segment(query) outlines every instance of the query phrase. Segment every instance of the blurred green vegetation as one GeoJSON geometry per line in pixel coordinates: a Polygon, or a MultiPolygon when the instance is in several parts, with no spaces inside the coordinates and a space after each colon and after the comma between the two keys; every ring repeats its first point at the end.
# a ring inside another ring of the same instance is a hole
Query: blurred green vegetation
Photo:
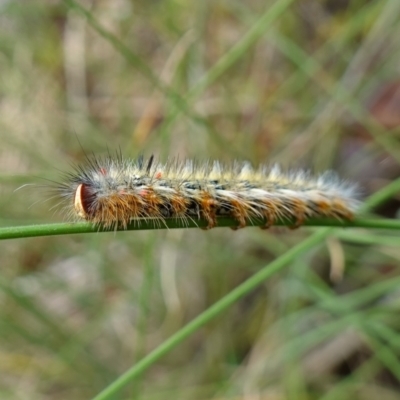
{"type": "MultiPolygon", "coordinates": [[[[183,158],[247,159],[254,163],[277,161],[286,167],[304,167],[317,171],[336,169],[342,177],[358,182],[364,196],[375,192],[400,176],[400,67],[400,2],[396,0],[267,0],[230,1],[140,0],[4,0],[0,2],[0,178],[1,226],[62,221],[64,216],[55,210],[57,199],[49,199],[46,186],[85,157],[85,152],[100,154],[120,148],[128,158],[142,153],[183,158]]],[[[295,231],[279,228],[266,231],[250,228],[242,230],[182,230],[93,234],[4,241],[0,243],[0,399],[90,399],[166,339],[257,271],[310,235],[310,228],[295,231]]],[[[398,399],[400,390],[400,263],[399,237],[394,231],[336,230],[321,244],[314,247],[154,364],[147,372],[130,383],[116,399],[347,399],[398,399]]],[[[395,218],[399,203],[395,197],[375,210],[381,215],[395,218]]]]}

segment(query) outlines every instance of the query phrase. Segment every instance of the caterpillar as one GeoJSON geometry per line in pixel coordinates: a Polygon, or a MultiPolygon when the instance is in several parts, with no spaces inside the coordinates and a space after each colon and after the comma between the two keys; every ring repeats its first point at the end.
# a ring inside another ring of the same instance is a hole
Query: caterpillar
{"type": "Polygon", "coordinates": [[[247,162],[233,162],[230,166],[216,161],[201,163],[190,160],[170,160],[164,164],[155,161],[154,155],[146,159],[142,156],[134,160],[124,159],[119,152],[116,156],[97,157],[87,158],[86,164],[75,167],[74,171],[66,174],[62,183],[57,184],[56,190],[61,199],[62,207],[69,217],[75,220],[80,218],[106,228],[126,228],[130,223],[148,219],[161,223],[170,217],[184,221],[205,219],[209,228],[216,227],[219,217],[231,217],[237,221],[237,228],[245,227],[247,221],[257,218],[265,219],[265,229],[280,219],[294,220],[294,227],[301,226],[308,218],[323,217],[352,220],[359,207],[356,185],[341,180],[332,172],[327,172],[315,177],[305,171],[282,172],[281,167],[261,165],[255,169],[247,162]]]}

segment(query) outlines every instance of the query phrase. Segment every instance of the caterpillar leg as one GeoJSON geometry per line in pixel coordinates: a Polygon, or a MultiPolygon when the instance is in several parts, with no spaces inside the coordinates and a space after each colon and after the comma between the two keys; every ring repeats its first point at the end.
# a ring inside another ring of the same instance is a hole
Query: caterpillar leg
{"type": "Polygon", "coordinates": [[[293,211],[290,213],[293,215],[294,219],[294,224],[290,226],[288,227],[293,230],[298,228],[303,225],[306,219],[307,208],[304,202],[300,200],[292,200],[292,205],[293,211]]]}
{"type": "Polygon", "coordinates": [[[184,220],[186,219],[186,214],[188,210],[189,202],[178,192],[172,196],[169,200],[169,203],[171,212],[171,216],[177,219],[184,220]]]}
{"type": "Polygon", "coordinates": [[[230,204],[232,208],[231,214],[234,219],[238,222],[238,226],[231,227],[232,230],[237,230],[246,227],[246,220],[248,217],[248,211],[246,207],[241,201],[237,200],[231,200],[230,204]]]}
{"type": "Polygon", "coordinates": [[[354,219],[354,215],[353,213],[341,200],[335,199],[332,203],[332,214],[334,214],[338,216],[343,218],[348,221],[352,221],[354,219]]]}
{"type": "Polygon", "coordinates": [[[152,189],[148,188],[141,193],[142,200],[143,202],[143,206],[141,212],[147,217],[154,218],[154,222],[156,220],[160,221],[164,221],[164,217],[162,213],[162,210],[165,204],[164,200],[157,192],[152,189]]]}
{"type": "Polygon", "coordinates": [[[202,228],[206,230],[214,228],[217,224],[216,210],[217,202],[212,197],[208,196],[205,196],[201,201],[201,213],[202,217],[206,220],[208,224],[206,228],[202,228]]]}
{"type": "Polygon", "coordinates": [[[259,227],[264,230],[269,228],[274,225],[279,214],[279,209],[282,205],[274,201],[268,200],[264,200],[263,203],[264,206],[262,210],[262,214],[266,221],[267,222],[263,225],[259,227]]]}

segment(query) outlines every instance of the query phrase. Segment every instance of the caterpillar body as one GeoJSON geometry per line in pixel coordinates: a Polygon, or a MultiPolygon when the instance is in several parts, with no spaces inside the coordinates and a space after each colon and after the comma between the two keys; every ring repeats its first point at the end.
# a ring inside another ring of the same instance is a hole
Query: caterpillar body
{"type": "Polygon", "coordinates": [[[127,228],[128,224],[145,219],[152,219],[160,223],[164,222],[166,218],[176,218],[184,221],[206,219],[208,228],[216,227],[218,217],[231,217],[236,220],[239,228],[246,226],[246,221],[256,218],[264,218],[266,227],[272,226],[278,219],[292,219],[295,226],[301,226],[308,218],[319,217],[326,217],[351,220],[357,211],[359,205],[356,186],[340,180],[331,171],[315,177],[304,171],[282,172],[279,167],[262,165],[255,169],[247,162],[235,162],[230,165],[225,165],[217,161],[211,161],[201,164],[192,160],[178,161],[170,161],[164,164],[155,161],[153,156],[146,160],[142,156],[135,160],[123,159],[119,153],[116,157],[108,156],[104,158],[92,157],[84,166],[78,166],[72,173],[66,174],[64,182],[59,184],[56,189],[61,197],[61,203],[69,216],[74,219],[81,218],[106,228],[127,228]]]}

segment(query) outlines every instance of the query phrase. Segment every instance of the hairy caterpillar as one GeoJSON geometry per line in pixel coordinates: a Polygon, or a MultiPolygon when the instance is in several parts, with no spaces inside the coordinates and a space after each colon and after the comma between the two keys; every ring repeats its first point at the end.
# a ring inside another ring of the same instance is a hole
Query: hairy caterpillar
{"type": "Polygon", "coordinates": [[[283,173],[278,166],[269,167],[262,165],[254,170],[248,162],[235,162],[227,167],[216,160],[200,164],[191,160],[181,161],[170,161],[164,164],[156,162],[152,155],[147,161],[142,156],[135,160],[126,160],[118,153],[116,157],[88,158],[86,165],[78,166],[73,173],[66,174],[64,182],[59,184],[56,189],[62,199],[61,203],[69,216],[75,219],[79,217],[98,225],[108,228],[125,228],[132,222],[148,219],[161,223],[167,218],[190,219],[194,220],[205,219],[210,229],[216,226],[218,217],[227,216],[234,218],[240,228],[246,226],[246,221],[256,217],[265,219],[265,227],[272,226],[277,219],[293,219],[296,227],[302,225],[306,219],[313,217],[328,217],[346,220],[351,220],[359,205],[354,185],[341,181],[330,171],[314,178],[304,171],[298,171],[283,173]]]}

